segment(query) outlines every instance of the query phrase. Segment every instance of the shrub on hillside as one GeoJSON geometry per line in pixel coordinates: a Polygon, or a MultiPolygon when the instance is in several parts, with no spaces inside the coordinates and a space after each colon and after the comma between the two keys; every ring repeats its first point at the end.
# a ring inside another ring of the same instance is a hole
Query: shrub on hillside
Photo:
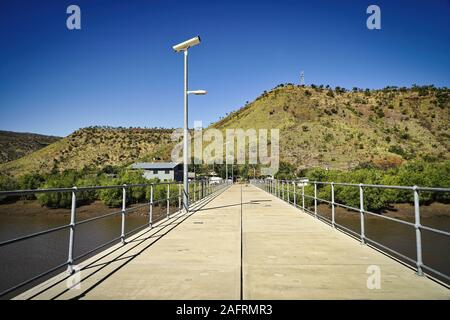
{"type": "MultiPolygon", "coordinates": [[[[18,189],[17,182],[15,179],[7,175],[1,174],[0,175],[0,190],[3,191],[13,190],[18,189]]],[[[0,196],[0,202],[4,201],[8,199],[6,196],[0,196]]]]}
{"type": "MultiPolygon", "coordinates": [[[[142,172],[139,170],[135,171],[131,170],[122,170],[117,175],[117,177],[111,178],[107,176],[102,176],[99,183],[103,186],[121,186],[125,184],[129,185],[140,184],[149,184],[148,180],[142,177],[142,172]]],[[[118,207],[122,206],[123,196],[123,189],[119,187],[115,188],[102,189],[99,193],[99,197],[108,207],[118,207]]],[[[146,200],[146,186],[127,187],[126,194],[126,204],[134,203],[138,203],[146,200]]]]}
{"type": "MultiPolygon", "coordinates": [[[[307,170],[306,175],[310,181],[334,182],[391,185],[408,186],[437,187],[450,188],[450,161],[438,163],[431,163],[424,161],[415,161],[387,170],[380,169],[369,165],[359,169],[349,171],[327,170],[318,168],[307,170]]],[[[377,211],[388,208],[390,204],[397,203],[413,203],[413,194],[412,190],[388,189],[364,187],[364,205],[366,210],[377,211]]],[[[359,208],[359,188],[356,186],[341,186],[335,185],[335,201],[340,203],[359,208]]],[[[420,192],[420,199],[421,203],[429,203],[434,201],[438,201],[446,203],[450,202],[450,195],[447,193],[433,192],[420,192]]],[[[325,200],[331,201],[331,186],[327,184],[317,184],[318,197],[325,200]]],[[[305,190],[308,194],[312,195],[314,191],[313,185],[309,185],[305,190]]]]}
{"type": "Polygon", "coordinates": [[[392,153],[397,154],[405,158],[407,154],[405,150],[402,147],[395,145],[388,147],[388,151],[392,153]]]}
{"type": "MultiPolygon", "coordinates": [[[[48,193],[42,193],[36,194],[37,199],[41,205],[51,208],[71,208],[71,192],[50,192],[48,193]]],[[[48,176],[45,183],[40,186],[44,189],[65,188],[72,188],[75,184],[77,177],[76,172],[72,171],[67,171],[60,174],[55,174],[48,176]]]]}
{"type": "MultiPolygon", "coordinates": [[[[111,208],[114,207],[121,207],[122,205],[122,188],[110,188],[106,189],[101,189],[99,192],[99,196],[100,200],[104,202],[104,204],[111,208]]],[[[108,179],[106,184],[104,180],[101,184],[106,186],[111,185],[111,186],[116,185],[116,186],[120,185],[121,180],[116,178],[112,178],[114,179],[108,179]]]]}
{"type": "MultiPolygon", "coordinates": [[[[44,182],[45,181],[45,177],[39,174],[25,174],[27,175],[20,176],[17,181],[17,185],[18,189],[25,190],[39,189],[44,182]]],[[[23,196],[22,198],[30,200],[35,199],[35,195],[31,194],[29,195],[23,196]]]]}
{"type": "MultiPolygon", "coordinates": [[[[98,181],[96,175],[86,176],[82,176],[80,172],[69,170],[61,173],[50,175],[44,178],[46,181],[40,184],[40,188],[45,189],[67,188],[71,188],[75,186],[79,188],[98,185],[98,181]]],[[[35,195],[41,205],[51,208],[70,208],[72,200],[72,192],[52,192],[48,193],[40,193],[35,195]]],[[[77,205],[82,205],[90,203],[94,201],[98,198],[98,193],[94,190],[81,190],[76,193],[77,205]]]]}

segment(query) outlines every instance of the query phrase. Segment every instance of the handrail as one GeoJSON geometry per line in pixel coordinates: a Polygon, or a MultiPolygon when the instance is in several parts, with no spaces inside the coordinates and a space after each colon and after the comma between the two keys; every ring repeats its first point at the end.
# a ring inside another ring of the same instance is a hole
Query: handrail
{"type": "MultiPolygon", "coordinates": [[[[359,212],[360,216],[360,231],[359,238],[362,244],[367,244],[368,241],[385,250],[395,254],[400,257],[414,264],[414,268],[419,276],[424,276],[423,268],[434,274],[439,276],[450,284],[450,276],[425,265],[422,258],[422,230],[433,232],[445,236],[450,236],[450,232],[422,225],[420,219],[420,192],[450,192],[450,188],[434,187],[406,186],[366,184],[320,181],[290,180],[266,179],[253,179],[251,183],[281,199],[310,214],[317,218],[324,219],[330,223],[333,228],[338,227],[348,231],[349,229],[335,222],[335,210],[336,206],[345,208],[349,210],[359,212]],[[412,259],[391,248],[389,248],[369,238],[365,234],[365,214],[379,217],[391,221],[403,224],[414,228],[416,237],[416,260],[412,259]],[[414,222],[406,221],[399,219],[378,214],[365,209],[364,194],[364,190],[370,188],[375,188],[405,190],[413,192],[414,212],[414,222]],[[341,203],[335,201],[335,186],[357,187],[359,190],[359,208],[354,207],[341,203]],[[319,198],[317,194],[317,185],[331,185],[331,201],[319,198]],[[317,207],[317,201],[331,205],[331,220],[319,214],[317,207]],[[305,206],[305,198],[314,200],[314,212],[305,206]],[[314,195],[309,195],[305,194],[305,185],[314,185],[314,195]],[[301,196],[302,201],[301,205],[297,204],[297,198],[301,196]],[[291,194],[293,194],[293,201],[290,200],[291,194]],[[293,192],[290,187],[293,184],[293,192]],[[301,194],[299,194],[299,189],[301,189],[301,194]]],[[[351,231],[354,235],[358,233],[351,231]]]]}
{"type": "MultiPolygon", "coordinates": [[[[125,188],[127,189],[135,187],[146,187],[160,185],[181,185],[177,182],[156,182],[158,183],[134,184],[115,185],[105,186],[89,186],[77,187],[77,191],[81,192],[84,191],[96,190],[125,188]]],[[[40,193],[44,193],[67,192],[72,192],[74,187],[70,188],[56,188],[38,189],[12,190],[0,191],[0,196],[4,195],[5,196],[24,195],[40,193]]],[[[200,181],[205,181],[204,179],[200,181]]]]}
{"type": "MultiPolygon", "coordinates": [[[[183,211],[182,198],[182,191],[183,185],[179,182],[158,182],[160,183],[136,184],[131,184],[104,186],[95,186],[64,188],[57,188],[26,190],[22,190],[0,191],[0,196],[20,196],[39,193],[72,193],[71,200],[72,201],[70,218],[70,223],[57,227],[0,242],[0,247],[6,246],[11,244],[66,229],[70,230],[67,262],[64,263],[45,271],[40,274],[0,292],[0,297],[4,296],[17,290],[65,266],[70,274],[75,272],[74,265],[74,261],[77,261],[115,242],[121,240],[122,244],[126,244],[126,237],[146,227],[152,228],[154,223],[153,218],[153,206],[159,203],[166,203],[167,209],[166,219],[170,219],[171,215],[170,210],[170,202],[178,198],[178,213],[183,211]],[[74,248],[74,239],[77,226],[119,214],[121,214],[121,234],[117,237],[102,244],[75,257],[73,256],[74,248]],[[109,213],[79,221],[76,220],[77,210],[76,198],[78,194],[84,191],[99,190],[104,189],[122,189],[122,209],[109,213]],[[147,223],[125,233],[126,214],[147,206],[149,219],[147,223]],[[147,203],[127,208],[127,190],[134,187],[143,187],[150,188],[150,198],[147,203]],[[154,186],[167,185],[165,197],[161,199],[154,199],[154,186]],[[178,192],[170,196],[170,186],[178,186],[178,192]]],[[[224,188],[230,185],[229,181],[224,181],[220,183],[210,183],[206,180],[197,180],[190,183],[194,187],[186,193],[193,196],[193,201],[190,201],[191,206],[196,205],[201,200],[213,195],[224,188]]]]}

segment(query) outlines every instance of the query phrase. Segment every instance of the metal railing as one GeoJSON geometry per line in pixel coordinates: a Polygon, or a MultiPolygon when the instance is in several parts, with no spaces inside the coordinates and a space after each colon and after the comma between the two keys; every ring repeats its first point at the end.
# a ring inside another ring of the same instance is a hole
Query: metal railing
{"type": "MultiPolygon", "coordinates": [[[[182,205],[182,196],[183,188],[182,183],[174,182],[162,182],[160,183],[138,184],[103,186],[79,187],[26,190],[0,191],[0,197],[23,196],[47,193],[71,193],[70,222],[64,225],[34,233],[0,242],[0,248],[16,243],[62,230],[69,230],[67,261],[43,272],[29,279],[0,292],[0,297],[7,295],[48,275],[66,266],[69,274],[74,273],[74,262],[79,261],[93,253],[108,246],[120,240],[121,244],[126,244],[126,237],[131,235],[147,227],[152,228],[154,221],[153,209],[155,205],[165,203],[167,207],[166,217],[160,220],[170,219],[170,203],[178,198],[178,209],[173,215],[185,211],[182,205]],[[74,257],[74,242],[77,226],[117,215],[121,215],[120,235],[94,248],[74,257]],[[105,190],[106,189],[122,189],[122,197],[121,210],[82,220],[77,222],[77,195],[82,192],[89,191],[105,190]],[[125,233],[126,218],[127,214],[136,210],[148,206],[148,223],[144,224],[125,233]],[[149,188],[149,199],[146,203],[127,208],[127,191],[136,187],[149,188]],[[155,186],[167,186],[164,199],[155,199],[155,186]],[[170,196],[170,186],[178,186],[178,193],[170,196]]],[[[190,181],[189,196],[192,200],[190,204],[190,208],[198,204],[200,200],[204,199],[215,194],[219,191],[228,186],[229,182],[222,182],[218,184],[211,184],[206,180],[190,181]]]]}
{"type": "Polygon", "coordinates": [[[424,264],[422,256],[422,229],[448,237],[450,236],[450,232],[429,227],[421,224],[420,201],[420,192],[450,192],[450,188],[436,188],[412,186],[401,186],[345,183],[311,181],[307,182],[303,181],[291,180],[263,179],[265,180],[252,180],[251,182],[262,189],[304,211],[328,223],[334,228],[338,227],[355,237],[359,238],[361,244],[372,244],[377,249],[389,254],[394,254],[406,261],[408,265],[414,268],[419,276],[424,276],[424,269],[431,274],[440,278],[448,285],[450,281],[449,275],[443,273],[429,266],[424,264]],[[415,229],[415,244],[416,258],[415,260],[366,236],[365,231],[365,216],[366,214],[403,224],[415,229]],[[414,206],[414,223],[392,217],[381,215],[365,209],[365,205],[364,190],[369,188],[390,189],[409,191],[412,193],[414,206]],[[336,222],[336,207],[340,207],[352,211],[358,212],[360,217],[360,234],[336,222]],[[341,203],[335,202],[335,188],[339,186],[350,187],[359,189],[359,208],[341,203]],[[318,185],[331,185],[330,195],[331,201],[317,197],[318,185]],[[331,221],[318,213],[318,201],[325,203],[331,206],[331,221]],[[313,195],[305,194],[305,187],[312,184],[314,192],[313,195]],[[309,199],[313,201],[314,212],[305,205],[305,199],[309,199]],[[301,204],[297,204],[299,199],[301,199],[301,204]]]}

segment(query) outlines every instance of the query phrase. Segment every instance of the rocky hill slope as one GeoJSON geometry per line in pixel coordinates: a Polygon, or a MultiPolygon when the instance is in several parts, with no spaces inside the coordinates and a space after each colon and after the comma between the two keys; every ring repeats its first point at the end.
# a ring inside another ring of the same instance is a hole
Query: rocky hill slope
{"type": "MultiPolygon", "coordinates": [[[[280,129],[280,160],[301,169],[316,166],[343,169],[352,168],[363,163],[371,163],[381,167],[396,166],[408,160],[433,158],[440,160],[449,159],[449,132],[450,90],[431,86],[406,88],[388,87],[382,90],[364,90],[356,88],[350,91],[338,87],[333,89],[321,86],[298,86],[288,84],[280,85],[210,126],[222,130],[229,128],[280,129]]],[[[16,160],[0,165],[0,173],[18,176],[28,173],[46,173],[71,169],[101,169],[107,166],[124,166],[136,161],[170,160],[170,154],[174,144],[170,137],[174,129],[154,129],[91,127],[82,129],[41,149],[16,160]]]]}
{"type": "Polygon", "coordinates": [[[15,160],[31,153],[47,146],[54,142],[59,141],[60,137],[42,135],[38,134],[30,133],[22,133],[7,131],[0,131],[0,164],[15,160]]]}
{"type": "Polygon", "coordinates": [[[332,90],[322,86],[314,86],[304,87],[287,84],[278,86],[269,92],[265,92],[253,102],[215,123],[213,127],[221,129],[231,128],[254,129],[265,128],[280,128],[280,160],[302,168],[321,166],[335,168],[351,168],[363,163],[369,162],[382,166],[393,166],[408,160],[431,157],[442,159],[449,159],[449,131],[450,89],[439,89],[432,86],[407,88],[388,87],[382,90],[364,90],[356,88],[350,91],[338,87],[332,90]]]}

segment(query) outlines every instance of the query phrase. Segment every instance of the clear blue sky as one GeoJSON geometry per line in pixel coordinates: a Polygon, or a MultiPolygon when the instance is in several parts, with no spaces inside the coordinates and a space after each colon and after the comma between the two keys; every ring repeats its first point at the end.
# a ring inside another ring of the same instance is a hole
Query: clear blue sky
{"type": "Polygon", "coordinates": [[[93,125],[165,127],[182,127],[183,56],[173,52],[170,46],[196,35],[201,35],[202,44],[190,50],[190,89],[208,89],[208,95],[190,98],[190,122],[202,119],[205,125],[238,108],[280,83],[298,83],[300,71],[304,70],[306,84],[328,84],[332,86],[381,88],[387,85],[410,86],[414,83],[450,87],[450,2],[446,0],[412,1],[270,1],[259,0],[247,1],[103,0],[39,1],[1,0],[0,8],[0,129],[41,133],[64,136],[81,127],[93,125]],[[82,31],[69,31],[66,27],[66,7],[74,3],[81,7],[82,31]],[[382,30],[367,30],[366,25],[366,7],[374,3],[381,7],[382,30]]]}

